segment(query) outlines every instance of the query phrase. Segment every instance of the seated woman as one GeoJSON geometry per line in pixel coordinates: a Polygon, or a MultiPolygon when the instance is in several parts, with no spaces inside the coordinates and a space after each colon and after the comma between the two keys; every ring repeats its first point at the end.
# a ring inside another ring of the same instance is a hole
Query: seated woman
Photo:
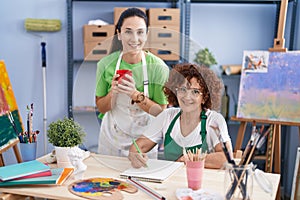
{"type": "Polygon", "coordinates": [[[194,151],[201,148],[203,152],[208,153],[205,159],[205,168],[221,168],[226,160],[222,147],[223,141],[232,157],[232,147],[231,140],[229,136],[226,122],[223,116],[219,113],[211,109],[214,102],[219,105],[220,101],[223,84],[219,78],[215,74],[215,73],[206,67],[200,67],[194,64],[177,64],[171,71],[167,82],[164,87],[164,91],[168,99],[170,105],[175,106],[165,110],[156,117],[145,133],[135,141],[143,154],[139,154],[133,144],[130,148],[130,153],[128,157],[133,167],[138,168],[145,166],[148,159],[147,153],[160,141],[164,140],[164,156],[166,160],[179,161],[184,161],[183,153],[183,149],[194,151]]]}

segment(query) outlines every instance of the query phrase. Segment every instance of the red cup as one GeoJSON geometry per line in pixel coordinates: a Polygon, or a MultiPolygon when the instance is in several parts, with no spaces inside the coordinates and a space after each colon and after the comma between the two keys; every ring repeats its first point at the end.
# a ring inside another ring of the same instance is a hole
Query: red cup
{"type": "Polygon", "coordinates": [[[127,74],[131,76],[132,76],[132,71],[130,70],[124,69],[120,69],[122,70],[117,70],[116,73],[120,75],[119,76],[117,80],[119,81],[123,78],[125,79],[123,80],[128,80],[125,76],[125,74],[127,74]]]}
{"type": "Polygon", "coordinates": [[[195,190],[201,189],[202,186],[203,174],[205,160],[200,160],[202,161],[187,161],[186,163],[186,167],[188,184],[188,188],[195,190]]]}

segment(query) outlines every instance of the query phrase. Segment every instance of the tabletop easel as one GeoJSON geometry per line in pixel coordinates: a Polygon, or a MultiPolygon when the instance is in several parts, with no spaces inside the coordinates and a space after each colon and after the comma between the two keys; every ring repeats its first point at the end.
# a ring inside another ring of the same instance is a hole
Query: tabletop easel
{"type": "Polygon", "coordinates": [[[2,154],[3,153],[8,150],[8,149],[12,147],[18,163],[21,163],[22,162],[22,158],[17,145],[19,143],[19,139],[17,137],[16,139],[4,148],[0,150],[0,167],[5,165],[2,154]]]}

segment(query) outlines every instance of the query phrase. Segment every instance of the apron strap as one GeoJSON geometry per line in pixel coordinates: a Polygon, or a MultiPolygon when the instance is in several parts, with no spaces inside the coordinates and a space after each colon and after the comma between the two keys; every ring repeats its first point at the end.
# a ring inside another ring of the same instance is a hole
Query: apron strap
{"type": "MultiPolygon", "coordinates": [[[[202,144],[191,147],[187,147],[186,149],[189,150],[187,149],[193,150],[191,149],[200,148],[201,146],[202,152],[206,152],[208,149],[206,139],[206,135],[207,133],[206,128],[206,124],[207,116],[205,115],[205,111],[202,111],[200,115],[201,121],[201,128],[200,132],[201,136],[202,144]]],[[[170,124],[165,135],[164,144],[165,147],[171,142],[173,141],[172,137],[170,135],[176,121],[179,117],[181,115],[182,111],[180,111],[173,119],[170,124]]]]}
{"type": "Polygon", "coordinates": [[[206,140],[206,136],[207,132],[206,129],[206,125],[207,115],[206,117],[204,109],[201,113],[200,117],[201,119],[201,129],[200,134],[201,132],[202,146],[202,152],[206,152],[208,149],[207,143],[206,140]]]}
{"type": "Polygon", "coordinates": [[[115,74],[117,70],[119,70],[120,65],[123,53],[122,51],[121,51],[116,64],[116,67],[115,74]]]}
{"type": "Polygon", "coordinates": [[[143,79],[144,91],[144,95],[147,97],[149,97],[149,93],[148,88],[149,83],[147,69],[147,65],[145,55],[145,54],[142,50],[142,56],[141,54],[142,59],[143,75],[144,81],[143,79]]]}
{"type": "Polygon", "coordinates": [[[180,109],[180,112],[175,116],[171,122],[165,135],[164,146],[166,146],[173,140],[170,135],[171,132],[177,119],[178,119],[181,114],[182,111],[180,109]]]}

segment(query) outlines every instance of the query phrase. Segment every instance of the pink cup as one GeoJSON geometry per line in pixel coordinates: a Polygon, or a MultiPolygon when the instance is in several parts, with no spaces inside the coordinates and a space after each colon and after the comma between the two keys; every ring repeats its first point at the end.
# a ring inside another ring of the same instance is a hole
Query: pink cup
{"type": "Polygon", "coordinates": [[[121,79],[124,78],[124,80],[127,80],[125,76],[125,74],[127,74],[131,76],[132,76],[132,71],[130,70],[124,69],[120,69],[122,70],[117,70],[116,73],[119,74],[118,81],[120,82],[121,79]]]}
{"type": "Polygon", "coordinates": [[[195,190],[201,189],[202,185],[203,174],[204,166],[205,161],[203,160],[199,161],[187,161],[186,164],[187,176],[188,184],[188,188],[195,190]]]}

